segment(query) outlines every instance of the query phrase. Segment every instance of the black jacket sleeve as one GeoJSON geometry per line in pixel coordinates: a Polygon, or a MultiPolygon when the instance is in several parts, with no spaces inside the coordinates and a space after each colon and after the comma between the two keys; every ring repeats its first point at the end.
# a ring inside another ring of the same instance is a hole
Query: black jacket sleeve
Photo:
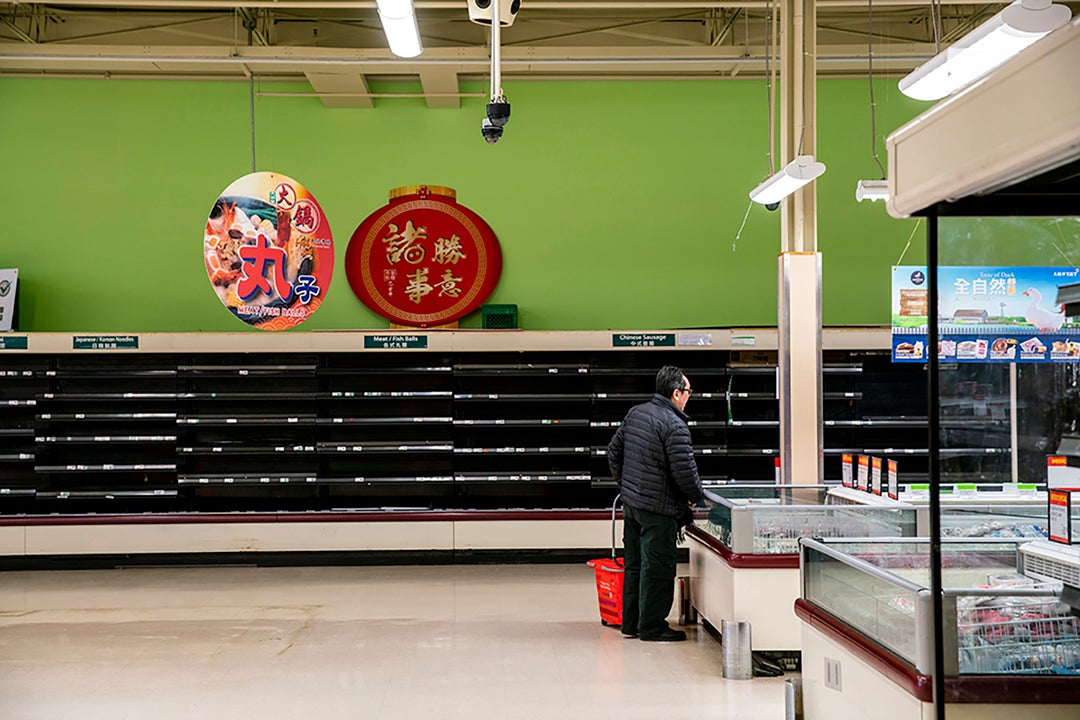
{"type": "Polygon", "coordinates": [[[621,487],[621,483],[623,463],[623,450],[624,446],[623,435],[623,426],[620,426],[609,443],[607,449],[607,458],[609,469],[616,483],[621,487]]]}
{"type": "Polygon", "coordinates": [[[679,423],[672,426],[665,439],[665,448],[669,476],[689,502],[696,503],[703,498],[703,490],[694,456],[690,432],[685,424],[679,423]]]}

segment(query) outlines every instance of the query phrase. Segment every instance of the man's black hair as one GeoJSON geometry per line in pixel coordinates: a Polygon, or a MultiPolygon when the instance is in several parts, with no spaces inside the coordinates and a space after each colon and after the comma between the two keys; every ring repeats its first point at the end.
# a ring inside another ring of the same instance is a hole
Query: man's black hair
{"type": "Polygon", "coordinates": [[[681,388],[685,386],[685,376],[682,370],[676,366],[668,365],[661,368],[657,374],[655,390],[657,394],[670,398],[676,389],[681,388]]]}

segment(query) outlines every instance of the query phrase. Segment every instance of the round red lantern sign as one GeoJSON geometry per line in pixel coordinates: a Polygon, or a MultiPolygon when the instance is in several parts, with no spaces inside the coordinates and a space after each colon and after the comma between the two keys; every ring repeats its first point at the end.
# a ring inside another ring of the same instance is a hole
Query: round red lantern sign
{"type": "Polygon", "coordinates": [[[400,188],[390,191],[390,202],[367,217],[351,236],[345,259],[346,275],[354,293],[371,310],[397,324],[424,327],[452,322],[479,308],[495,288],[501,273],[502,257],[497,238],[488,224],[474,212],[456,202],[456,192],[450,188],[420,185],[400,188]]]}

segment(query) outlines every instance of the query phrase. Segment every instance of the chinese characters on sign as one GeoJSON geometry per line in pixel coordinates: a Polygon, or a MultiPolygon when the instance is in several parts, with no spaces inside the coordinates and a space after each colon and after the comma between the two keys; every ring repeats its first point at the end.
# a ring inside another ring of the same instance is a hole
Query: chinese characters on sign
{"type": "Polygon", "coordinates": [[[139,338],[135,335],[107,335],[81,336],[73,336],[72,348],[78,350],[105,350],[128,349],[139,349],[139,338]]]}
{"type": "Polygon", "coordinates": [[[612,335],[612,347],[675,347],[675,333],[623,333],[612,335]]]}
{"type": "Polygon", "coordinates": [[[276,173],[262,172],[243,176],[223,191],[211,211],[204,231],[204,256],[208,276],[219,299],[233,314],[250,325],[266,330],[281,330],[300,324],[312,315],[324,299],[332,277],[334,258],[332,235],[320,206],[304,187],[291,178],[276,173]]]}
{"type": "MultiPolygon", "coordinates": [[[[1080,325],[1067,318],[1057,299],[1059,287],[1080,283],[1080,267],[1023,267],[938,266],[938,357],[945,362],[1080,362],[1080,325]]],[[[929,310],[926,267],[896,266],[892,270],[892,346],[894,362],[925,362],[928,353],[926,335],[929,310]]]]}
{"type": "Polygon", "coordinates": [[[456,202],[456,195],[452,189],[429,186],[417,186],[392,190],[390,203],[368,216],[352,235],[346,255],[346,273],[356,296],[375,312],[396,323],[421,327],[453,322],[479,307],[494,289],[501,271],[501,251],[493,231],[478,215],[456,202]]]}
{"type": "Polygon", "coordinates": [[[426,335],[389,334],[391,335],[364,335],[364,349],[426,349],[428,345],[428,339],[426,335]]]}

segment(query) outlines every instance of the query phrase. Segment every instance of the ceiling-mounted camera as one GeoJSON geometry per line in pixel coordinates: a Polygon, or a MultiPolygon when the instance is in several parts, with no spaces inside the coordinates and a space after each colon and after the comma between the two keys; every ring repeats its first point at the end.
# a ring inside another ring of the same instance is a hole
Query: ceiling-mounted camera
{"type": "Polygon", "coordinates": [[[482,134],[485,140],[489,144],[495,144],[502,136],[503,132],[503,128],[501,125],[497,125],[487,118],[484,118],[482,122],[482,134]]]}
{"type": "Polygon", "coordinates": [[[510,103],[506,101],[505,97],[501,97],[494,101],[487,104],[486,109],[487,117],[493,125],[501,126],[505,126],[509,119],[511,111],[510,103]]]}
{"type": "Polygon", "coordinates": [[[776,202],[763,204],[765,208],[770,211],[776,211],[780,206],[780,201],[776,202]]]}
{"type": "Polygon", "coordinates": [[[485,140],[490,144],[496,143],[503,136],[503,129],[510,117],[511,107],[505,96],[499,96],[486,105],[486,117],[482,122],[482,133],[485,140]]]}
{"type": "MultiPolygon", "coordinates": [[[[469,19],[474,23],[491,26],[492,22],[494,0],[468,0],[469,19]]],[[[498,0],[500,4],[499,9],[500,27],[507,27],[513,24],[520,7],[520,0],[498,0]]]]}

